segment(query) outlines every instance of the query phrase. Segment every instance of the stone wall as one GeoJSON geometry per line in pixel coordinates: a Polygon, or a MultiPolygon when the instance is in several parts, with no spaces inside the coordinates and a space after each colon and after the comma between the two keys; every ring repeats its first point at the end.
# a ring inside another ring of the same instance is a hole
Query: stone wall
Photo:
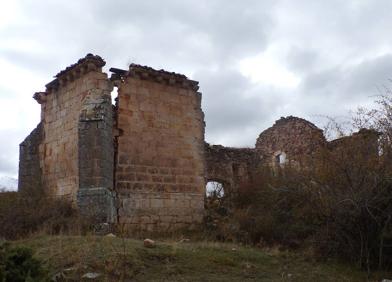
{"type": "Polygon", "coordinates": [[[328,148],[332,153],[341,155],[343,150],[343,155],[349,153],[357,155],[360,154],[363,156],[367,156],[371,158],[379,155],[379,144],[378,140],[380,136],[380,133],[374,130],[365,129],[361,129],[357,132],[356,132],[349,136],[345,136],[328,142],[328,148]]]}
{"type": "Polygon", "coordinates": [[[88,90],[87,96],[83,99],[79,122],[78,135],[79,181],[79,187],[77,195],[78,205],[83,214],[94,217],[94,221],[99,222],[113,222],[115,219],[115,212],[113,186],[114,164],[113,127],[113,113],[111,97],[112,85],[104,74],[96,73],[97,83],[93,89],[88,90]]]}
{"type": "Polygon", "coordinates": [[[206,153],[206,181],[215,181],[221,183],[223,186],[226,194],[229,194],[237,189],[241,184],[246,183],[252,179],[252,175],[258,167],[258,158],[255,149],[247,148],[232,148],[219,145],[210,145],[206,143],[205,147],[206,153]]]}
{"type": "Polygon", "coordinates": [[[104,64],[103,60],[97,56],[88,55],[76,64],[69,67],[63,71],[57,74],[55,79],[46,86],[46,91],[37,93],[33,96],[41,105],[41,121],[45,132],[43,141],[40,146],[41,154],[40,158],[43,174],[43,185],[46,192],[54,196],[69,196],[75,199],[79,186],[79,169],[78,165],[79,155],[78,138],[79,132],[79,121],[85,99],[88,96],[103,83],[106,89],[107,81],[106,75],[101,72],[101,68],[104,64]]]}
{"type": "Polygon", "coordinates": [[[35,128],[27,138],[20,144],[19,161],[19,171],[18,182],[19,191],[23,193],[31,193],[35,190],[42,189],[42,170],[40,162],[40,145],[44,138],[44,134],[43,127],[42,123],[39,123],[36,129],[35,128]]]}
{"type": "Polygon", "coordinates": [[[274,125],[261,133],[258,138],[256,144],[256,150],[261,163],[274,166],[282,164],[303,165],[308,165],[311,160],[314,153],[321,148],[325,148],[327,144],[323,131],[310,122],[300,118],[291,116],[277,120],[274,125]]]}
{"type": "Polygon", "coordinates": [[[166,231],[190,226],[201,221],[203,216],[205,188],[204,173],[204,115],[201,109],[201,94],[197,92],[197,82],[188,80],[185,76],[135,65],[131,65],[129,70],[123,77],[121,82],[116,82],[119,87],[118,98],[117,127],[121,134],[117,138],[117,156],[115,174],[116,190],[120,204],[119,209],[119,221],[127,226],[131,230],[166,231]]]}

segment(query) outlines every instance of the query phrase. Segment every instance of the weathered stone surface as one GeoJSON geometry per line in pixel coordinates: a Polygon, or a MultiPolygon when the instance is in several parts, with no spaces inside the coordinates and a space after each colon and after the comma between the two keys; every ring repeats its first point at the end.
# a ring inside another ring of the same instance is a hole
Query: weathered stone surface
{"type": "Polygon", "coordinates": [[[42,189],[42,169],[40,161],[40,146],[44,138],[43,124],[39,123],[36,129],[34,129],[31,133],[20,145],[19,166],[18,187],[20,192],[27,193],[31,193],[35,189],[42,189]]]}
{"type": "Polygon", "coordinates": [[[120,222],[128,225],[129,229],[156,230],[168,229],[180,226],[190,226],[195,223],[201,222],[203,216],[205,187],[204,172],[204,115],[201,109],[201,94],[196,92],[197,82],[189,81],[184,76],[135,65],[131,65],[127,75],[119,86],[118,94],[117,126],[122,133],[117,139],[117,156],[115,174],[116,188],[120,202],[119,211],[120,222]]]}
{"type": "Polygon", "coordinates": [[[90,219],[92,222],[97,224],[102,223],[111,223],[115,222],[116,217],[115,198],[115,193],[107,188],[105,187],[91,187],[88,189],[79,189],[77,193],[77,203],[79,208],[82,215],[90,219]]]}
{"type": "Polygon", "coordinates": [[[116,218],[115,195],[113,188],[114,155],[113,136],[113,118],[111,98],[110,94],[112,87],[108,80],[102,79],[103,83],[98,83],[98,87],[93,89],[88,90],[87,95],[83,98],[78,129],[78,157],[79,185],[77,197],[78,205],[82,214],[87,216],[97,223],[102,222],[114,222],[116,218]]]}
{"type": "Polygon", "coordinates": [[[155,241],[150,239],[145,239],[143,242],[144,247],[150,248],[154,248],[156,245],[155,246],[155,241]]]}
{"type": "Polygon", "coordinates": [[[265,164],[270,164],[274,166],[280,163],[289,163],[297,165],[305,165],[317,150],[327,145],[327,142],[321,129],[320,129],[310,122],[300,118],[291,116],[277,120],[274,125],[261,133],[258,138],[256,144],[256,150],[261,162],[265,164]],[[278,158],[282,155],[284,157],[280,160],[278,158]]]}
{"type": "Polygon", "coordinates": [[[356,150],[356,154],[360,153],[364,155],[374,155],[379,153],[379,147],[378,138],[380,137],[380,133],[374,130],[362,129],[357,132],[351,135],[336,139],[328,143],[328,148],[333,151],[337,152],[340,150],[345,150],[345,148],[350,147],[354,150],[356,150]]]}

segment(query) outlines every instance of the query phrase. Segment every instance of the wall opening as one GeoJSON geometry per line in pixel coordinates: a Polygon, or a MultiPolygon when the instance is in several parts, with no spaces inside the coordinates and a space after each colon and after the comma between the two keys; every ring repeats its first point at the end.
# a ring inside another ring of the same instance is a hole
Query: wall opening
{"type": "Polygon", "coordinates": [[[117,105],[118,97],[118,87],[114,86],[112,91],[111,93],[112,105],[116,106],[117,105]]]}
{"type": "Polygon", "coordinates": [[[284,165],[287,161],[286,153],[278,151],[280,152],[275,153],[274,158],[274,163],[277,165],[284,165]]]}
{"type": "Polygon", "coordinates": [[[215,181],[209,181],[206,185],[206,196],[209,198],[223,198],[225,194],[224,187],[224,186],[221,182],[215,181]]]}

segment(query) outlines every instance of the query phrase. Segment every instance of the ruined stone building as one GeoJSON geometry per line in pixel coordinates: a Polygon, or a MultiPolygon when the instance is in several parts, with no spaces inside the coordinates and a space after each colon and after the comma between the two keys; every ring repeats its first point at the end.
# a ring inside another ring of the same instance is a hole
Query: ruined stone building
{"type": "Polygon", "coordinates": [[[54,80],[47,84],[45,91],[34,93],[34,99],[41,105],[41,122],[20,145],[19,191],[27,192],[40,187],[49,195],[67,197],[76,203],[82,213],[93,215],[98,222],[117,222],[126,225],[128,229],[167,231],[200,223],[203,217],[206,182],[211,181],[220,181],[228,191],[236,189],[240,183],[248,181],[255,169],[265,163],[279,165],[289,162],[300,163],[303,156],[310,156],[319,146],[326,146],[327,142],[321,130],[306,120],[294,117],[282,118],[258,137],[255,148],[230,148],[205,143],[204,136],[205,123],[198,83],[182,75],[133,64],[126,70],[112,68],[110,79],[101,69],[106,63],[101,57],[89,54],[57,74],[54,80]],[[113,106],[111,95],[114,87],[118,87],[118,96],[113,106]]]}

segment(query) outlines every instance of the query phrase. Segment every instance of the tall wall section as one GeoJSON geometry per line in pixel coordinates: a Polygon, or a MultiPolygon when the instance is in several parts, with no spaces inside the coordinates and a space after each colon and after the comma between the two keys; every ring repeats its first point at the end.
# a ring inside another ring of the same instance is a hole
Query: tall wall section
{"type": "Polygon", "coordinates": [[[117,152],[115,181],[119,202],[119,219],[129,230],[166,231],[183,227],[187,227],[202,221],[204,206],[205,184],[204,175],[205,171],[204,148],[204,115],[201,109],[201,94],[197,92],[198,83],[187,79],[185,76],[131,64],[128,72],[123,76],[118,92],[117,126],[120,134],[117,138],[117,152]]]}
{"type": "MultiPolygon", "coordinates": [[[[75,201],[80,185],[87,186],[92,183],[91,179],[86,180],[87,176],[94,177],[94,181],[99,182],[96,174],[96,168],[90,166],[99,156],[96,151],[86,154],[83,148],[88,147],[96,149],[98,144],[94,143],[95,139],[86,137],[92,134],[83,135],[83,130],[88,128],[86,121],[96,122],[103,119],[105,100],[109,102],[110,113],[109,117],[111,121],[110,83],[107,78],[106,74],[102,73],[102,67],[105,63],[100,57],[88,54],[85,58],[81,59],[75,64],[58,73],[53,81],[46,85],[46,91],[37,93],[33,96],[41,106],[41,122],[43,133],[43,137],[39,145],[39,162],[42,173],[42,182],[44,190],[51,196],[68,196],[75,201]],[[79,161],[82,157],[82,167],[79,161]]],[[[112,162],[111,171],[112,175],[113,159],[108,157],[112,162]]],[[[112,182],[112,176],[107,182],[112,182]]],[[[97,127],[96,123],[90,126],[97,127]]],[[[99,170],[100,164],[96,163],[99,170]]],[[[22,181],[27,182],[28,178],[22,181]]],[[[97,186],[102,186],[97,182],[97,186]]],[[[104,150],[108,148],[99,148],[104,150]]]]}

